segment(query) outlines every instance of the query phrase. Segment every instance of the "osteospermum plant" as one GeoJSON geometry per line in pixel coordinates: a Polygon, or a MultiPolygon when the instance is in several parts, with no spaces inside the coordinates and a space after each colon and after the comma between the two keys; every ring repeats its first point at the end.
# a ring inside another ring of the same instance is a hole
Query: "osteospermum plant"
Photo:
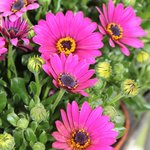
{"type": "Polygon", "coordinates": [[[111,0],[107,1],[91,1],[85,0],[84,2],[76,1],[69,3],[65,1],[19,0],[1,0],[0,3],[0,149],[5,150],[58,150],[113,150],[117,144],[127,132],[125,125],[126,123],[126,118],[122,109],[122,105],[131,109],[135,116],[140,118],[141,112],[145,111],[150,109],[149,105],[143,96],[148,90],[150,83],[149,79],[150,73],[149,62],[149,37],[144,37],[148,31],[145,17],[142,25],[143,14],[144,10],[140,6],[146,6],[139,2],[135,2],[135,6],[128,6],[127,0],[122,3],[116,3],[111,0]]]}

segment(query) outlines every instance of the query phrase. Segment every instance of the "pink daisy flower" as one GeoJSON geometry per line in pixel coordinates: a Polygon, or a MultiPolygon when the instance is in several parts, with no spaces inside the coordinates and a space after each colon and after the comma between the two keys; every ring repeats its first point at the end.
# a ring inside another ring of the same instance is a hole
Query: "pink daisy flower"
{"type": "Polygon", "coordinates": [[[67,106],[67,111],[61,110],[61,113],[62,121],[56,121],[56,126],[58,131],[52,133],[52,135],[56,140],[57,141],[52,144],[52,147],[56,149],[67,150],[112,150],[114,149],[110,146],[116,142],[116,138],[118,134],[117,132],[113,130],[114,128],[114,124],[110,122],[109,121],[109,117],[107,116],[103,116],[102,114],[103,110],[102,107],[98,107],[93,110],[92,109],[87,102],[84,102],[81,108],[80,110],[78,106],[78,105],[74,100],[71,105],[69,102],[67,106]]]}
{"type": "Polygon", "coordinates": [[[24,12],[25,13],[28,9],[29,10],[37,9],[39,6],[40,5],[36,3],[36,0],[0,0],[0,15],[5,17],[8,16],[9,16],[9,19],[13,22],[22,16],[24,12]]]}
{"type": "Polygon", "coordinates": [[[40,49],[39,50],[43,55],[43,57],[48,58],[50,57],[48,56],[54,53],[59,53],[57,54],[63,53],[67,56],[71,53],[76,54],[78,55],[80,59],[85,59],[89,61],[87,62],[93,63],[95,62],[94,58],[101,55],[101,51],[97,50],[103,46],[102,39],[102,35],[97,32],[93,32],[97,29],[97,25],[96,23],[91,21],[90,18],[84,18],[83,14],[82,12],[78,12],[74,15],[72,11],[67,11],[65,15],[61,12],[59,12],[55,15],[52,13],[48,13],[46,16],[46,21],[44,20],[40,20],[38,24],[34,28],[36,35],[33,39],[35,43],[36,43],[40,45],[40,49]]]}
{"type": "Polygon", "coordinates": [[[48,60],[44,66],[43,64],[43,68],[46,73],[54,78],[53,81],[54,85],[58,88],[60,87],[65,89],[73,93],[80,93],[81,95],[88,96],[88,95],[85,91],[84,93],[84,89],[88,88],[92,86],[96,83],[97,79],[90,79],[93,75],[95,71],[93,69],[89,70],[89,64],[84,60],[82,60],[82,62],[78,60],[78,56],[76,55],[73,56],[71,53],[67,58],[63,53],[59,56],[56,54],[55,53],[52,57],[51,55],[48,63],[48,60]]]}
{"type": "Polygon", "coordinates": [[[3,60],[4,56],[7,52],[7,48],[5,48],[6,42],[5,44],[5,39],[2,37],[0,37],[0,60],[3,60]]]}
{"type": "Polygon", "coordinates": [[[8,43],[11,42],[12,45],[17,46],[18,46],[18,44],[22,43],[22,40],[26,46],[27,45],[29,44],[29,40],[27,36],[28,36],[28,32],[29,30],[28,25],[26,21],[22,21],[20,18],[14,22],[9,21],[6,17],[5,19],[2,19],[2,24],[0,26],[0,33],[4,36],[8,43]]]}
{"type": "Polygon", "coordinates": [[[121,50],[124,55],[128,56],[130,55],[130,51],[129,50],[125,45],[127,45],[136,48],[142,48],[144,45],[142,41],[138,38],[146,35],[145,31],[140,27],[142,21],[141,18],[137,17],[132,7],[130,6],[126,8],[123,7],[125,6],[121,3],[120,3],[115,7],[113,2],[111,1],[113,0],[109,0],[108,7],[107,9],[105,4],[103,4],[103,12],[98,8],[97,8],[100,14],[99,16],[100,20],[102,26],[99,26],[99,29],[101,33],[105,35],[106,34],[110,36],[109,41],[109,43],[111,47],[115,47],[115,44],[118,44],[121,50]]]}

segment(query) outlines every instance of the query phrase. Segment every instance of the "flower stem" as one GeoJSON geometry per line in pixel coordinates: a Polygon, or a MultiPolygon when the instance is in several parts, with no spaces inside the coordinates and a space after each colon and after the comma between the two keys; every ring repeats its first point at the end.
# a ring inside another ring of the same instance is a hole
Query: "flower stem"
{"type": "Polygon", "coordinates": [[[37,91],[36,92],[36,96],[39,97],[41,92],[41,86],[39,78],[39,74],[38,73],[34,73],[36,84],[37,91]]]}
{"type": "Polygon", "coordinates": [[[52,110],[52,114],[53,114],[56,108],[63,96],[65,92],[65,90],[64,89],[60,89],[59,93],[53,105],[52,110]]]}
{"type": "Polygon", "coordinates": [[[148,65],[144,64],[140,72],[139,78],[141,81],[141,77],[142,79],[145,72],[147,66],[148,65]]]}
{"type": "Polygon", "coordinates": [[[120,100],[123,96],[123,94],[121,93],[116,96],[111,100],[106,104],[113,104],[120,100]]]}
{"type": "Polygon", "coordinates": [[[8,73],[7,71],[8,78],[12,78],[12,72],[16,78],[17,77],[17,73],[16,68],[13,57],[13,45],[11,44],[9,44],[9,46],[8,50],[9,48],[8,53],[8,73]]]}
{"type": "Polygon", "coordinates": [[[56,4],[55,12],[58,12],[60,8],[61,4],[61,0],[58,0],[56,4]]]}
{"type": "Polygon", "coordinates": [[[28,17],[27,13],[24,13],[23,17],[26,21],[27,19],[27,21],[31,28],[33,25],[29,18],[28,17]]]}

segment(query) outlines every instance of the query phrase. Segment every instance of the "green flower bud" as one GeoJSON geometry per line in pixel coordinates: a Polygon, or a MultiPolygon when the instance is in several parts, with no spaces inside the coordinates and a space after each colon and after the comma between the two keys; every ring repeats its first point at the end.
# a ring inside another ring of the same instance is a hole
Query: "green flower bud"
{"type": "Polygon", "coordinates": [[[113,120],[114,122],[114,119],[117,113],[114,107],[110,105],[111,106],[107,105],[109,106],[104,107],[104,111],[103,114],[109,116],[112,122],[113,120]]]}
{"type": "Polygon", "coordinates": [[[123,91],[125,94],[125,95],[129,96],[133,96],[137,95],[139,91],[139,87],[135,81],[130,79],[127,79],[123,82],[122,87],[123,91]]]}
{"type": "Polygon", "coordinates": [[[124,75],[125,69],[123,64],[115,64],[114,67],[114,79],[119,81],[123,79],[124,77],[124,75]]]}
{"type": "Polygon", "coordinates": [[[45,150],[45,145],[39,142],[35,143],[33,146],[33,150],[45,150]]]}
{"type": "Polygon", "coordinates": [[[97,64],[96,69],[96,70],[98,77],[103,77],[101,78],[107,79],[111,76],[112,72],[112,68],[109,62],[101,62],[97,64]]]}
{"type": "Polygon", "coordinates": [[[121,74],[125,72],[125,69],[123,64],[115,64],[114,67],[114,73],[117,74],[121,74]]]}
{"type": "Polygon", "coordinates": [[[0,134],[0,150],[12,150],[14,148],[15,144],[14,138],[9,134],[7,133],[2,133],[4,134],[0,134]]]}
{"type": "Polygon", "coordinates": [[[48,115],[44,107],[40,102],[39,104],[38,104],[34,107],[31,109],[30,114],[32,119],[40,123],[40,122],[45,121],[47,120],[48,116],[48,115]]]}
{"type": "Polygon", "coordinates": [[[18,128],[25,129],[28,127],[29,122],[26,118],[22,118],[18,120],[17,125],[18,128]]]}
{"type": "Polygon", "coordinates": [[[33,73],[39,73],[42,69],[42,65],[44,64],[44,60],[40,57],[39,56],[35,56],[31,58],[29,58],[28,65],[28,69],[33,73]]]}
{"type": "Polygon", "coordinates": [[[150,57],[148,53],[144,51],[140,51],[137,56],[136,59],[139,63],[143,63],[148,61],[150,57]]]}

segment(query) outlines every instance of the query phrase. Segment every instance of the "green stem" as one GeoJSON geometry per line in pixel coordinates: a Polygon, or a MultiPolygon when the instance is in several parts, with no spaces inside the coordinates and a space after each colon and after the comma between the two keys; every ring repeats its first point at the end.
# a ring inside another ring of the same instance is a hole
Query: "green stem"
{"type": "Polygon", "coordinates": [[[24,13],[23,17],[26,21],[27,19],[27,21],[31,28],[33,25],[29,18],[28,17],[27,13],[24,13]]]}
{"type": "Polygon", "coordinates": [[[17,77],[17,73],[16,68],[13,57],[13,45],[11,44],[9,44],[9,46],[8,50],[9,48],[8,53],[8,74],[7,74],[9,79],[10,78],[12,77],[12,72],[16,78],[17,77]]]}
{"type": "Polygon", "coordinates": [[[65,92],[65,90],[64,89],[60,89],[59,93],[53,105],[52,110],[52,114],[53,114],[56,108],[63,96],[65,92]]]}
{"type": "Polygon", "coordinates": [[[107,83],[108,82],[104,81],[102,89],[100,91],[102,94],[104,90],[107,84],[107,83]]]}
{"type": "Polygon", "coordinates": [[[39,74],[37,73],[36,73],[33,75],[35,76],[36,86],[37,89],[36,96],[39,97],[41,92],[41,86],[39,78],[39,74]]]}
{"type": "Polygon", "coordinates": [[[120,100],[123,96],[123,94],[121,93],[119,94],[107,103],[108,104],[113,104],[120,100]]]}
{"type": "Polygon", "coordinates": [[[47,86],[44,92],[43,99],[45,99],[47,97],[50,90],[50,88],[51,87],[47,86]]]}
{"type": "Polygon", "coordinates": [[[60,8],[61,2],[61,0],[58,0],[56,6],[55,12],[58,12],[60,8]]]}
{"type": "Polygon", "coordinates": [[[146,67],[148,65],[144,64],[140,72],[139,78],[141,81],[141,77],[142,79],[144,74],[145,73],[146,67]]]}

